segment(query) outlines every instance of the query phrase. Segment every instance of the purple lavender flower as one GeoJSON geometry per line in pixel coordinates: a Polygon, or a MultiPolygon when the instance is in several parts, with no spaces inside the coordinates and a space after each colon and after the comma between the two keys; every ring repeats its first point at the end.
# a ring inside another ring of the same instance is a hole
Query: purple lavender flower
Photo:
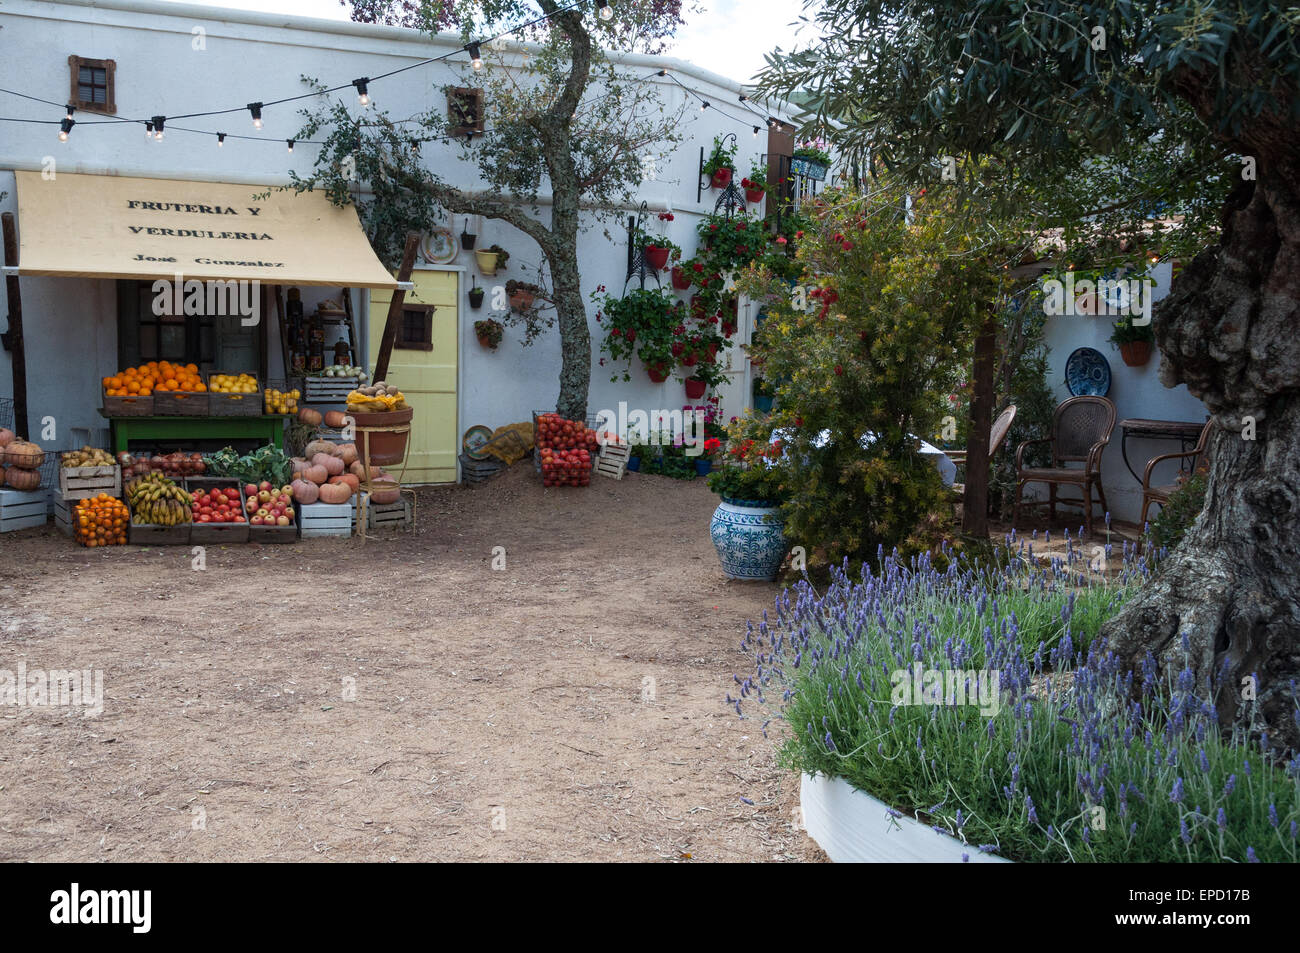
{"type": "Polygon", "coordinates": [[[1184,785],[1183,780],[1180,775],[1175,780],[1172,790],[1169,796],[1170,801],[1177,803],[1182,803],[1184,796],[1184,785]]]}
{"type": "Polygon", "coordinates": [[[1224,808],[1220,807],[1217,812],[1217,825],[1220,831],[1227,831],[1227,818],[1224,808]]]}
{"type": "Polygon", "coordinates": [[[1032,799],[1029,795],[1026,795],[1025,800],[1027,815],[1029,822],[1036,825],[1038,824],[1038,819],[1032,799]]]}
{"type": "Polygon", "coordinates": [[[1275,803],[1270,802],[1268,810],[1269,822],[1274,829],[1278,828],[1280,824],[1275,803]]]}
{"type": "Polygon", "coordinates": [[[1252,846],[1247,846],[1247,862],[1252,863],[1260,863],[1252,846]]]}

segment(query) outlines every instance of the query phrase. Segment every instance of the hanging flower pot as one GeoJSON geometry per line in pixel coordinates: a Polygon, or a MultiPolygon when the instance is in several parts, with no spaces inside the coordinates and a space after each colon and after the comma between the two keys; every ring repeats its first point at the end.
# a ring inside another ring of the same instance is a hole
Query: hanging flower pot
{"type": "Polygon", "coordinates": [[[708,357],[711,363],[716,354],[719,346],[717,342],[716,341],[708,343],[708,357]]]}
{"type": "Polygon", "coordinates": [[[763,189],[755,189],[751,188],[745,190],[745,197],[748,204],[758,204],[762,202],[765,192],[763,189]]]}
{"type": "Polygon", "coordinates": [[[698,361],[698,354],[693,350],[691,351],[686,351],[681,358],[681,365],[688,367],[692,367],[696,365],[698,361]]]}
{"type": "Polygon", "coordinates": [[[532,307],[535,297],[531,291],[517,290],[510,295],[510,303],[512,308],[518,311],[525,311],[532,307]]]}
{"type": "Polygon", "coordinates": [[[1130,341],[1120,345],[1121,357],[1126,365],[1136,367],[1146,365],[1151,357],[1152,345],[1150,341],[1130,341]]]}
{"type": "Polygon", "coordinates": [[[644,250],[645,258],[648,265],[655,270],[663,270],[667,265],[670,249],[666,247],[660,247],[653,245],[645,245],[644,250]]]}
{"type": "Polygon", "coordinates": [[[692,295],[690,302],[690,307],[692,316],[697,319],[703,319],[705,312],[705,306],[702,298],[698,295],[692,295]]]}
{"type": "Polygon", "coordinates": [[[497,252],[486,250],[476,250],[475,253],[476,262],[481,273],[488,276],[493,276],[497,272],[499,256],[497,252]]]}
{"type": "Polygon", "coordinates": [[[728,321],[724,321],[721,326],[721,330],[724,336],[729,339],[734,335],[737,330],[737,325],[728,321]]]}
{"type": "Polygon", "coordinates": [[[672,287],[677,290],[686,290],[690,288],[691,284],[690,278],[681,266],[674,266],[671,271],[671,279],[672,287]]]}
{"type": "Polygon", "coordinates": [[[707,382],[696,378],[687,378],[685,381],[685,391],[688,399],[699,399],[703,397],[707,390],[707,382]]]}
{"type": "Polygon", "coordinates": [[[647,372],[651,380],[656,383],[662,383],[667,380],[670,372],[669,365],[665,362],[657,362],[646,366],[647,372]]]}
{"type": "Polygon", "coordinates": [[[460,239],[462,248],[468,251],[473,250],[475,245],[477,236],[466,231],[461,233],[460,239]]]}
{"type": "Polygon", "coordinates": [[[485,295],[485,290],[481,288],[473,288],[468,293],[468,298],[471,308],[477,310],[482,306],[485,295]]]}
{"type": "Polygon", "coordinates": [[[711,183],[712,187],[720,189],[727,187],[730,183],[732,178],[732,169],[724,167],[714,172],[711,177],[711,183]]]}

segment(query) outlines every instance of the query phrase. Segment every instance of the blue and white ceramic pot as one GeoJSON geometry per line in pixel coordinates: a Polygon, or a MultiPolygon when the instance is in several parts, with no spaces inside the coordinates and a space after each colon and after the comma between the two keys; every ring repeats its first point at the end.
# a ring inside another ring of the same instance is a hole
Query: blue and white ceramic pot
{"type": "Polygon", "coordinates": [[[710,526],[710,534],[725,574],[733,579],[771,581],[776,579],[786,553],[783,525],[778,516],[779,508],[765,501],[737,500],[724,497],[713,514],[710,526]]]}

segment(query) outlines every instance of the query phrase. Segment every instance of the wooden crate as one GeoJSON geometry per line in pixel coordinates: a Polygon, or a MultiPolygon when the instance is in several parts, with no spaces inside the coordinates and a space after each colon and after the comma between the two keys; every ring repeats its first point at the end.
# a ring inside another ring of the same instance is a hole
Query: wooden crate
{"type": "Polygon", "coordinates": [[[355,497],[350,503],[342,504],[313,503],[298,506],[298,524],[302,538],[333,536],[351,536],[356,519],[355,497]]]}
{"type": "Polygon", "coordinates": [[[371,529],[404,529],[409,530],[413,528],[413,508],[410,500],[404,497],[395,503],[383,504],[375,504],[366,499],[365,506],[367,517],[367,526],[371,529]]]}
{"type": "Polygon", "coordinates": [[[54,516],[56,527],[61,533],[70,537],[74,536],[73,517],[77,499],[68,499],[59,494],[54,495],[54,516]]]}
{"type": "Polygon", "coordinates": [[[8,489],[0,490],[0,532],[8,532],[45,525],[48,518],[48,490],[44,487],[31,492],[8,489]]]}
{"type": "Polygon", "coordinates": [[[212,377],[222,374],[236,377],[229,372],[211,372],[206,378],[207,392],[209,403],[208,415],[216,417],[251,416],[263,416],[264,398],[260,384],[252,393],[240,394],[216,393],[212,391],[212,377]]]}
{"type": "Polygon", "coordinates": [[[129,529],[129,542],[133,545],[187,545],[190,541],[191,523],[185,523],[174,526],[162,526],[154,524],[145,524],[137,523],[133,514],[129,529]]]}
{"type": "Polygon", "coordinates": [[[116,498],[121,496],[122,488],[121,467],[115,464],[111,466],[101,466],[66,468],[59,468],[57,495],[71,501],[92,498],[104,493],[116,498]]]}
{"type": "MultiPolygon", "coordinates": [[[[211,545],[247,543],[250,538],[250,527],[248,523],[210,523],[192,522],[189,540],[192,544],[211,545]]],[[[243,508],[245,499],[241,484],[233,478],[199,477],[187,477],[184,481],[184,487],[188,492],[205,491],[209,489],[234,487],[238,490],[241,512],[246,514],[243,508]]]]}
{"type": "Polygon", "coordinates": [[[611,444],[604,445],[597,459],[596,466],[596,472],[600,475],[612,478],[616,480],[621,480],[625,474],[630,453],[630,447],[611,444]]]}
{"type": "Polygon", "coordinates": [[[154,398],[152,394],[148,396],[132,396],[123,397],[102,395],[103,404],[102,413],[107,418],[139,416],[154,416],[154,398]]]}
{"type": "Polygon", "coordinates": [[[360,386],[360,379],[355,377],[305,377],[301,403],[346,403],[348,394],[360,386]]]}
{"type": "Polygon", "coordinates": [[[202,393],[179,391],[158,391],[153,394],[155,415],[179,416],[208,416],[210,412],[210,396],[207,392],[202,393]]]}

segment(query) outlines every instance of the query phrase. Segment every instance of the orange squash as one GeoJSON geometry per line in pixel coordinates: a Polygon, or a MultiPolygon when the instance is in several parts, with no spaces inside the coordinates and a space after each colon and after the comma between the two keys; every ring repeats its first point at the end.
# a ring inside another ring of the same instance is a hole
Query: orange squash
{"type": "Polygon", "coordinates": [[[11,466],[31,470],[38,470],[44,459],[44,452],[39,445],[27,441],[15,440],[6,447],[5,461],[11,466]]]}
{"type": "Polygon", "coordinates": [[[358,476],[348,473],[331,477],[328,481],[329,484],[345,484],[349,486],[354,493],[359,491],[360,483],[358,476]]]}
{"type": "Polygon", "coordinates": [[[41,472],[36,469],[24,469],[13,465],[4,471],[4,483],[16,490],[23,491],[32,491],[39,487],[41,480],[41,472]]]}
{"type": "Polygon", "coordinates": [[[320,502],[330,504],[345,504],[350,500],[353,490],[351,486],[345,483],[328,483],[320,487],[320,502]]]}

